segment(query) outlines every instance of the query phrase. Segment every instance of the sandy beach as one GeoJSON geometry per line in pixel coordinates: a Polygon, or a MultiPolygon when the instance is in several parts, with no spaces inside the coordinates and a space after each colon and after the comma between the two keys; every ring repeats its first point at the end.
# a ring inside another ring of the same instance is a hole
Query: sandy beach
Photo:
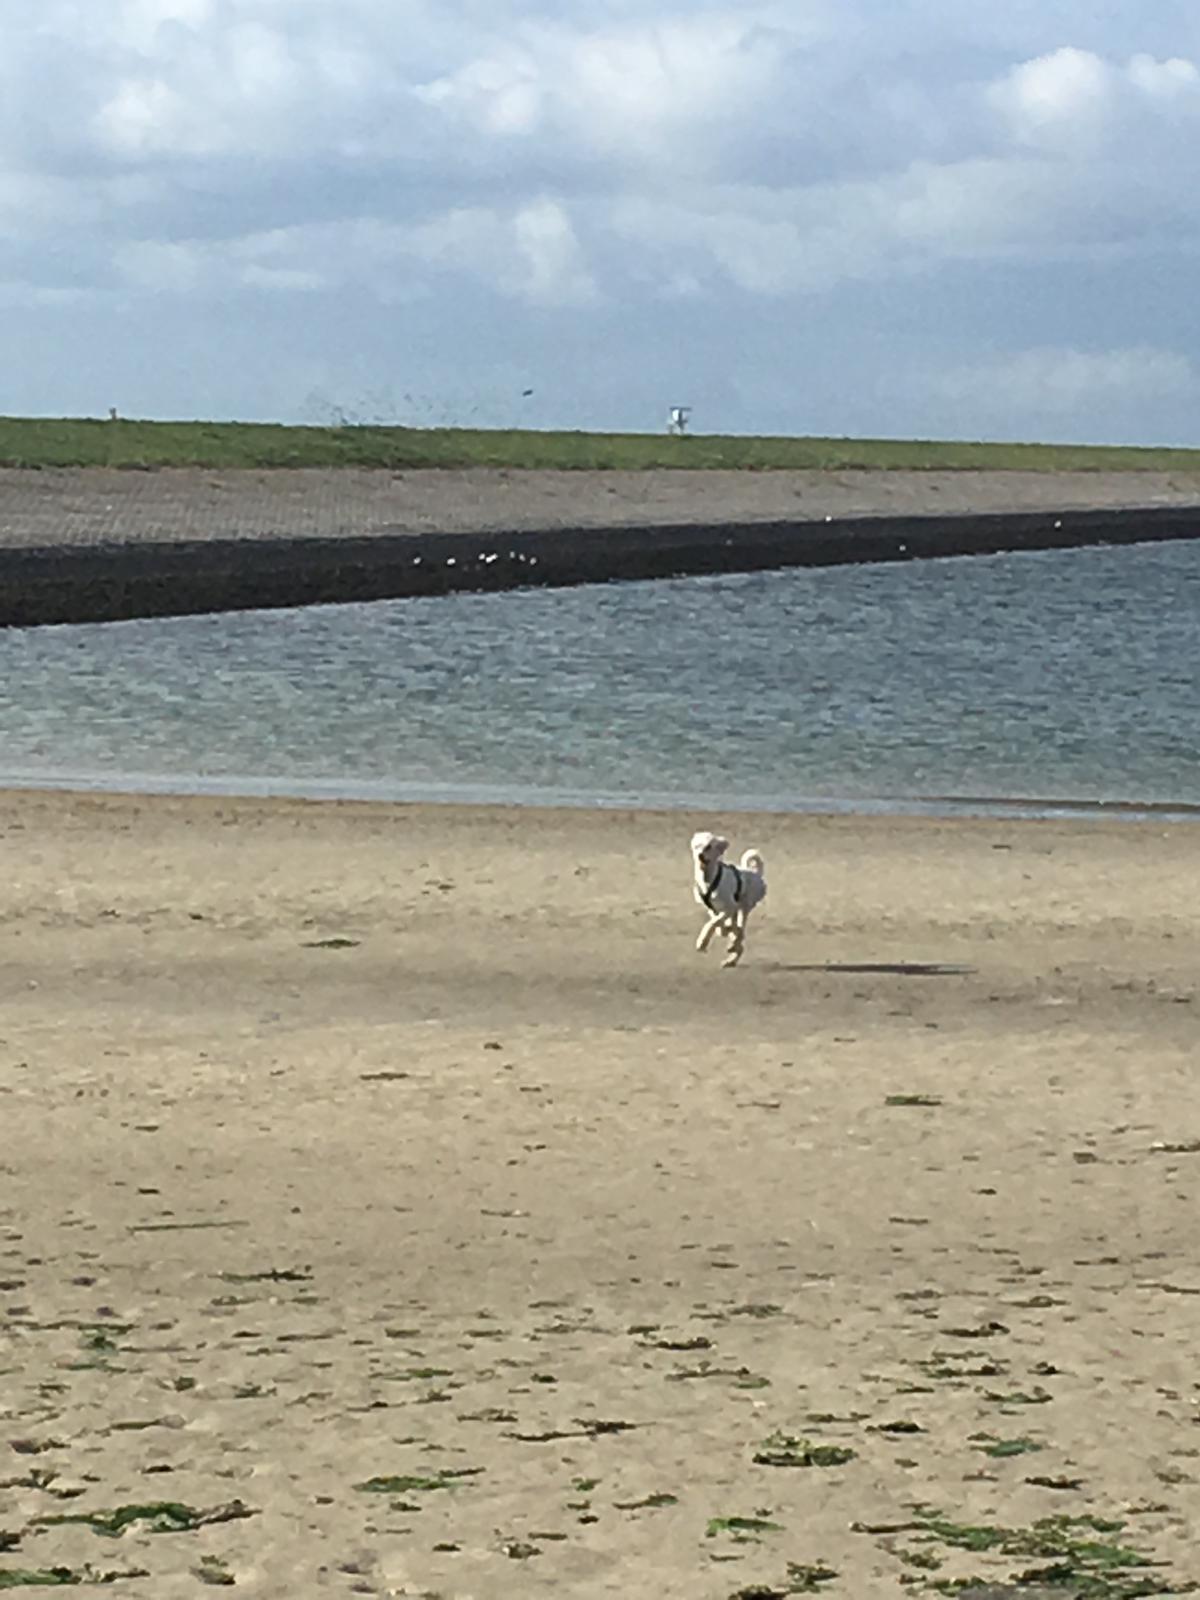
{"type": "Polygon", "coordinates": [[[135,1600],[169,1600],[220,1585],[252,1596],[661,1597],[924,1594],[937,1582],[1058,1573],[1054,1595],[1121,1595],[1200,1580],[1198,1322],[1200,834],[1185,824],[637,814],[8,793],[0,796],[0,1417],[0,1576],[60,1569],[135,1600]],[[736,972],[695,954],[687,836],[715,820],[766,856],[770,896],[736,972]]]}

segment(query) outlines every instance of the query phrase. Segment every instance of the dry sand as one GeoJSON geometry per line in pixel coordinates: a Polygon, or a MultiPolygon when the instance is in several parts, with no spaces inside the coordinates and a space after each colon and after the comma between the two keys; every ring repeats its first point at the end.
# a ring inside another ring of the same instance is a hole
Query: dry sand
{"type": "Polygon", "coordinates": [[[1200,1153],[1197,1059],[1198,834],[1191,825],[755,817],[721,819],[766,854],[771,894],[737,972],[696,955],[686,846],[693,816],[15,794],[1,796],[0,1227],[0,1530],[16,1538],[0,1569],[145,1572],[110,1591],[139,1600],[197,1594],[226,1575],[249,1596],[641,1597],[717,1600],[736,1594],[920,1595],[931,1580],[1063,1566],[1030,1531],[1041,1518],[1098,1516],[1126,1526],[1054,1536],[1134,1548],[1161,1564],[1127,1578],[1200,1579],[1197,1205],[1200,1153]],[[102,1533],[47,1521],[158,1501],[216,1515],[195,1531],[102,1533]],[[839,1465],[780,1465],[779,1435],[854,1452],[839,1465]],[[1010,1528],[1007,1550],[972,1552],[933,1513],[961,1526],[1010,1528]]]}
{"type": "Polygon", "coordinates": [[[1200,504],[1200,477],[1179,472],[865,471],[745,471],[741,470],[551,471],[498,469],[389,471],[346,468],[223,471],[197,468],[152,471],[0,468],[0,547],[211,538],[289,538],[404,531],[465,532],[802,519],[867,515],[901,515],[1172,506],[1200,504]]]}

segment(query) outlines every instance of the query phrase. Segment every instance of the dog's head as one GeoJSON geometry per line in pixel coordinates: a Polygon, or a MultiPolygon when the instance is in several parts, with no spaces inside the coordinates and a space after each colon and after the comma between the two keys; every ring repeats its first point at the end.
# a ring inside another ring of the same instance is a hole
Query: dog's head
{"type": "Polygon", "coordinates": [[[691,838],[691,849],[693,856],[703,869],[706,875],[710,874],[720,861],[724,853],[728,849],[729,841],[723,837],[709,832],[697,832],[691,838]]]}

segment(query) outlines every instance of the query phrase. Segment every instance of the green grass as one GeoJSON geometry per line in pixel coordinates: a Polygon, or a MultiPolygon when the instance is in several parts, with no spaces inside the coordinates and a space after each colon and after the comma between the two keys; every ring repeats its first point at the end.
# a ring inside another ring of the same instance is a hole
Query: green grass
{"type": "Polygon", "coordinates": [[[236,1586],[236,1580],[219,1557],[204,1556],[193,1570],[193,1576],[209,1586],[228,1587],[236,1586]]]}
{"type": "Polygon", "coordinates": [[[820,1592],[823,1585],[835,1581],[839,1573],[822,1563],[812,1564],[788,1563],[788,1576],[781,1585],[767,1585],[754,1584],[741,1588],[731,1596],[729,1600],[789,1600],[789,1597],[820,1592]]]}
{"type": "Polygon", "coordinates": [[[20,1587],[56,1587],[78,1585],[83,1581],[79,1574],[65,1567],[57,1567],[46,1569],[25,1569],[0,1571],[0,1589],[12,1589],[20,1587]]]}
{"type": "Polygon", "coordinates": [[[35,1518],[35,1526],[57,1526],[77,1524],[89,1527],[98,1534],[118,1539],[128,1528],[144,1523],[143,1531],[160,1534],[190,1532],[204,1526],[252,1517],[254,1512],[238,1500],[208,1510],[198,1510],[179,1502],[154,1502],[142,1505],[127,1505],[108,1510],[71,1514],[46,1515],[35,1518]]]}
{"type": "Polygon", "coordinates": [[[102,1572],[89,1567],[77,1569],[58,1566],[44,1569],[32,1569],[0,1570],[0,1589],[66,1587],[110,1585],[123,1581],[150,1576],[143,1568],[124,1571],[102,1572]]]}
{"type": "MultiPolygon", "coordinates": [[[[919,1521],[925,1539],[963,1551],[1050,1562],[1048,1566],[1027,1569],[1016,1578],[1014,1594],[1027,1585],[1061,1586],[1065,1594],[1083,1600],[1134,1600],[1135,1596],[1184,1592],[1164,1573],[1152,1571],[1156,1563],[1147,1555],[1118,1541],[1125,1523],[1088,1514],[1045,1518],[1026,1528],[961,1524],[928,1512],[919,1521]]],[[[959,1589],[986,1585],[983,1577],[966,1580],[932,1581],[928,1587],[951,1594],[959,1589]]]]}
{"type": "Polygon", "coordinates": [[[711,1539],[723,1535],[729,1535],[737,1543],[759,1542],[757,1536],[762,1533],[783,1531],[781,1525],[764,1517],[756,1516],[749,1517],[738,1516],[728,1517],[716,1517],[709,1520],[706,1530],[706,1538],[711,1539]]]}
{"type": "Polygon", "coordinates": [[[979,1439],[985,1441],[978,1445],[983,1453],[995,1459],[1005,1459],[1030,1453],[1040,1452],[1044,1447],[1041,1443],[1024,1437],[1009,1439],[996,1439],[980,1434],[979,1439]]]}
{"type": "Polygon", "coordinates": [[[430,1474],[379,1476],[355,1485],[358,1491],[367,1493],[404,1494],[452,1489],[462,1480],[477,1476],[484,1470],[479,1468],[440,1469],[430,1474]]]}
{"type": "Polygon", "coordinates": [[[811,469],[1099,471],[1152,470],[1200,473],[1200,450],[1155,448],[699,435],[680,439],[663,434],[611,434],[514,430],[431,429],[359,425],[328,427],[261,424],[121,420],[0,418],[0,466],[48,467],[103,466],[136,469],[194,466],[216,469],[297,467],[440,468],[580,469],[729,468],[748,470],[811,469]]]}
{"type": "Polygon", "coordinates": [[[753,1455],[755,1464],[788,1468],[828,1468],[844,1465],[855,1458],[856,1452],[848,1447],[818,1443],[777,1432],[771,1435],[753,1455]]]}

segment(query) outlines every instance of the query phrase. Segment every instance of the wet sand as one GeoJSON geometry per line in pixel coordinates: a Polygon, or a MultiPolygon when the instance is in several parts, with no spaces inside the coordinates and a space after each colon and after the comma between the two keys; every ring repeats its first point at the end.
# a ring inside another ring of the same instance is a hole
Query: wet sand
{"type": "Polygon", "coordinates": [[[1124,1578],[1200,1579],[1196,1212],[1200,1174],[1196,974],[1200,837],[1191,824],[667,815],[5,793],[0,799],[0,1327],[0,1569],[128,1575],[113,1594],[167,1600],[229,1580],[245,1595],[679,1597],[923,1594],[932,1581],[1087,1567],[1086,1542],[1164,1564],[1124,1578]],[[687,837],[713,821],[766,856],[770,896],[736,972],[695,954],[687,837]],[[72,1517],[173,1505],[107,1536],[72,1517]]]}

